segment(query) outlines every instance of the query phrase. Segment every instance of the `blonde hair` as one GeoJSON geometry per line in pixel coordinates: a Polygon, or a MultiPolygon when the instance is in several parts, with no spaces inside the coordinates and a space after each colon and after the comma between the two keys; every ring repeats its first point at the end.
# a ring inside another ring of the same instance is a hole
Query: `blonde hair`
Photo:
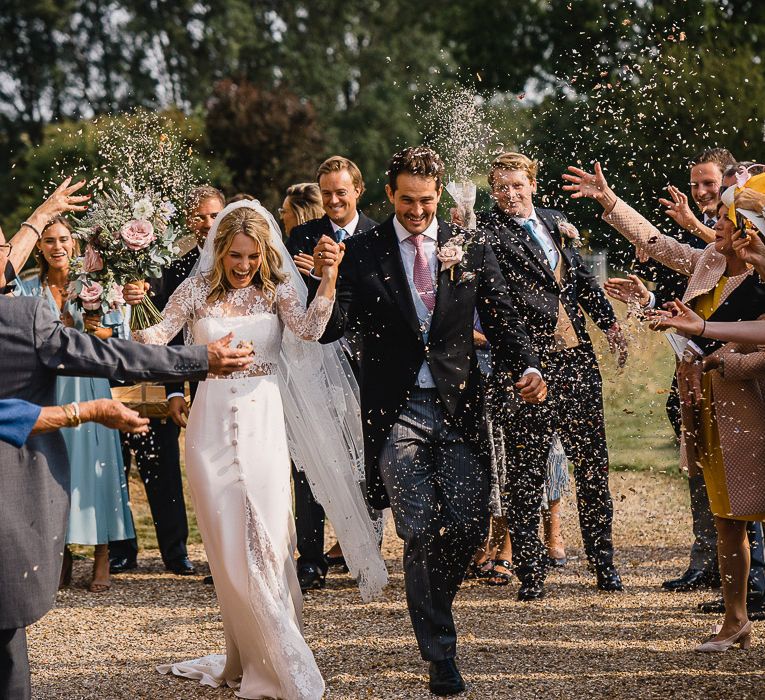
{"type": "Polygon", "coordinates": [[[325,213],[323,208],[321,194],[318,185],[314,183],[298,183],[288,187],[286,191],[286,195],[297,219],[297,226],[314,219],[321,218],[325,213]]]}
{"type": "Polygon", "coordinates": [[[322,175],[347,170],[354,186],[359,192],[359,197],[365,190],[365,188],[361,172],[357,165],[349,159],[338,155],[327,158],[317,169],[316,180],[318,185],[322,175]]]}
{"type": "Polygon", "coordinates": [[[213,244],[214,252],[214,262],[208,278],[211,290],[207,297],[210,302],[220,299],[232,288],[226,276],[222,260],[228,252],[236,235],[244,234],[256,242],[261,253],[261,264],[253,280],[253,284],[263,290],[265,296],[271,302],[275,301],[277,285],[285,280],[285,275],[281,270],[282,262],[281,255],[271,244],[271,230],[265,218],[251,208],[241,207],[232,211],[223,218],[219,224],[213,244]]]}
{"type": "Polygon", "coordinates": [[[536,180],[538,169],[538,163],[520,153],[514,152],[505,152],[496,158],[491,165],[488,177],[489,185],[493,186],[494,176],[498,170],[515,171],[521,171],[526,173],[530,182],[536,180]]]}

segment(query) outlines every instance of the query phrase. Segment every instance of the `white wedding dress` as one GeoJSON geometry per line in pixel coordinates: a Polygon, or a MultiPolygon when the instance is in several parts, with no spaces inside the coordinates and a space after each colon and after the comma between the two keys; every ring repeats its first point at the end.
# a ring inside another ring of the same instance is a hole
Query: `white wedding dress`
{"type": "Polygon", "coordinates": [[[324,681],[301,631],[302,600],[293,557],[295,546],[290,483],[290,464],[282,400],[277,374],[284,325],[303,340],[317,340],[323,332],[332,310],[332,301],[317,296],[306,310],[289,279],[279,284],[273,304],[255,286],[229,291],[222,299],[208,303],[209,284],[199,275],[183,282],[166,305],[161,324],[133,334],[144,343],[165,344],[188,323],[195,343],[205,344],[233,332],[232,348],[242,343],[252,347],[255,358],[248,369],[225,378],[210,378],[199,384],[186,429],[186,469],[193,503],[220,605],[227,653],[161,666],[157,670],[194,679],[205,685],[234,687],[238,697],[313,700],[323,697],[324,681]]]}

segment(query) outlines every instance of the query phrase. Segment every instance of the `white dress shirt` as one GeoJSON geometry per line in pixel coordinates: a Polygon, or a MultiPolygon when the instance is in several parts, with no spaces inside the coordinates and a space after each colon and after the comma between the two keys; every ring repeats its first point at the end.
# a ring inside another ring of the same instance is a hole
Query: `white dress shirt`
{"type": "Polygon", "coordinates": [[[330,220],[332,228],[334,234],[336,234],[338,230],[343,229],[346,233],[346,238],[351,236],[354,234],[359,222],[359,215],[358,210],[353,218],[346,226],[341,226],[337,225],[334,221],[330,220]]]}

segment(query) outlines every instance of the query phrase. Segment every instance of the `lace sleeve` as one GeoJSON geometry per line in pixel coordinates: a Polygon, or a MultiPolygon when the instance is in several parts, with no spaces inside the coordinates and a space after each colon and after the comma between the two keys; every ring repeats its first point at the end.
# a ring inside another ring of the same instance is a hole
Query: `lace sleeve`
{"type": "Polygon", "coordinates": [[[278,315],[287,328],[300,338],[309,341],[316,341],[321,337],[330,318],[334,302],[321,296],[316,296],[307,308],[300,298],[297,291],[288,278],[277,287],[277,297],[276,302],[278,315]]]}
{"type": "Polygon", "coordinates": [[[191,320],[197,304],[198,298],[202,291],[199,286],[198,278],[190,278],[183,281],[170,297],[162,313],[162,322],[143,330],[132,330],[132,336],[134,340],[146,344],[164,345],[174,338],[187,322],[191,320]]]}

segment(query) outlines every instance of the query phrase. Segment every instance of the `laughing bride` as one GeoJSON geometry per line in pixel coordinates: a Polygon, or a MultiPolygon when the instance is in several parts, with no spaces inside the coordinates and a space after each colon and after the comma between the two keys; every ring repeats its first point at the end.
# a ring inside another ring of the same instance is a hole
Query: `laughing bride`
{"type": "Polygon", "coordinates": [[[199,271],[181,284],[166,305],[161,323],[133,335],[143,343],[166,344],[185,326],[193,343],[205,343],[232,333],[232,343],[252,348],[253,358],[248,370],[201,383],[193,403],[186,432],[186,467],[193,503],[219,600],[227,653],[157,667],[159,671],[195,679],[204,685],[236,687],[238,697],[313,700],[323,697],[324,681],[302,633],[302,600],[294,562],[294,526],[291,512],[290,457],[305,471],[317,499],[322,502],[337,530],[350,571],[356,577],[363,597],[368,600],[380,592],[387,577],[360,488],[361,436],[357,387],[340,349],[313,343],[321,336],[332,311],[338,264],[324,272],[316,297],[306,308],[306,288],[286,251],[272,216],[256,202],[244,201],[229,205],[219,214],[201,255],[199,271]]]}

